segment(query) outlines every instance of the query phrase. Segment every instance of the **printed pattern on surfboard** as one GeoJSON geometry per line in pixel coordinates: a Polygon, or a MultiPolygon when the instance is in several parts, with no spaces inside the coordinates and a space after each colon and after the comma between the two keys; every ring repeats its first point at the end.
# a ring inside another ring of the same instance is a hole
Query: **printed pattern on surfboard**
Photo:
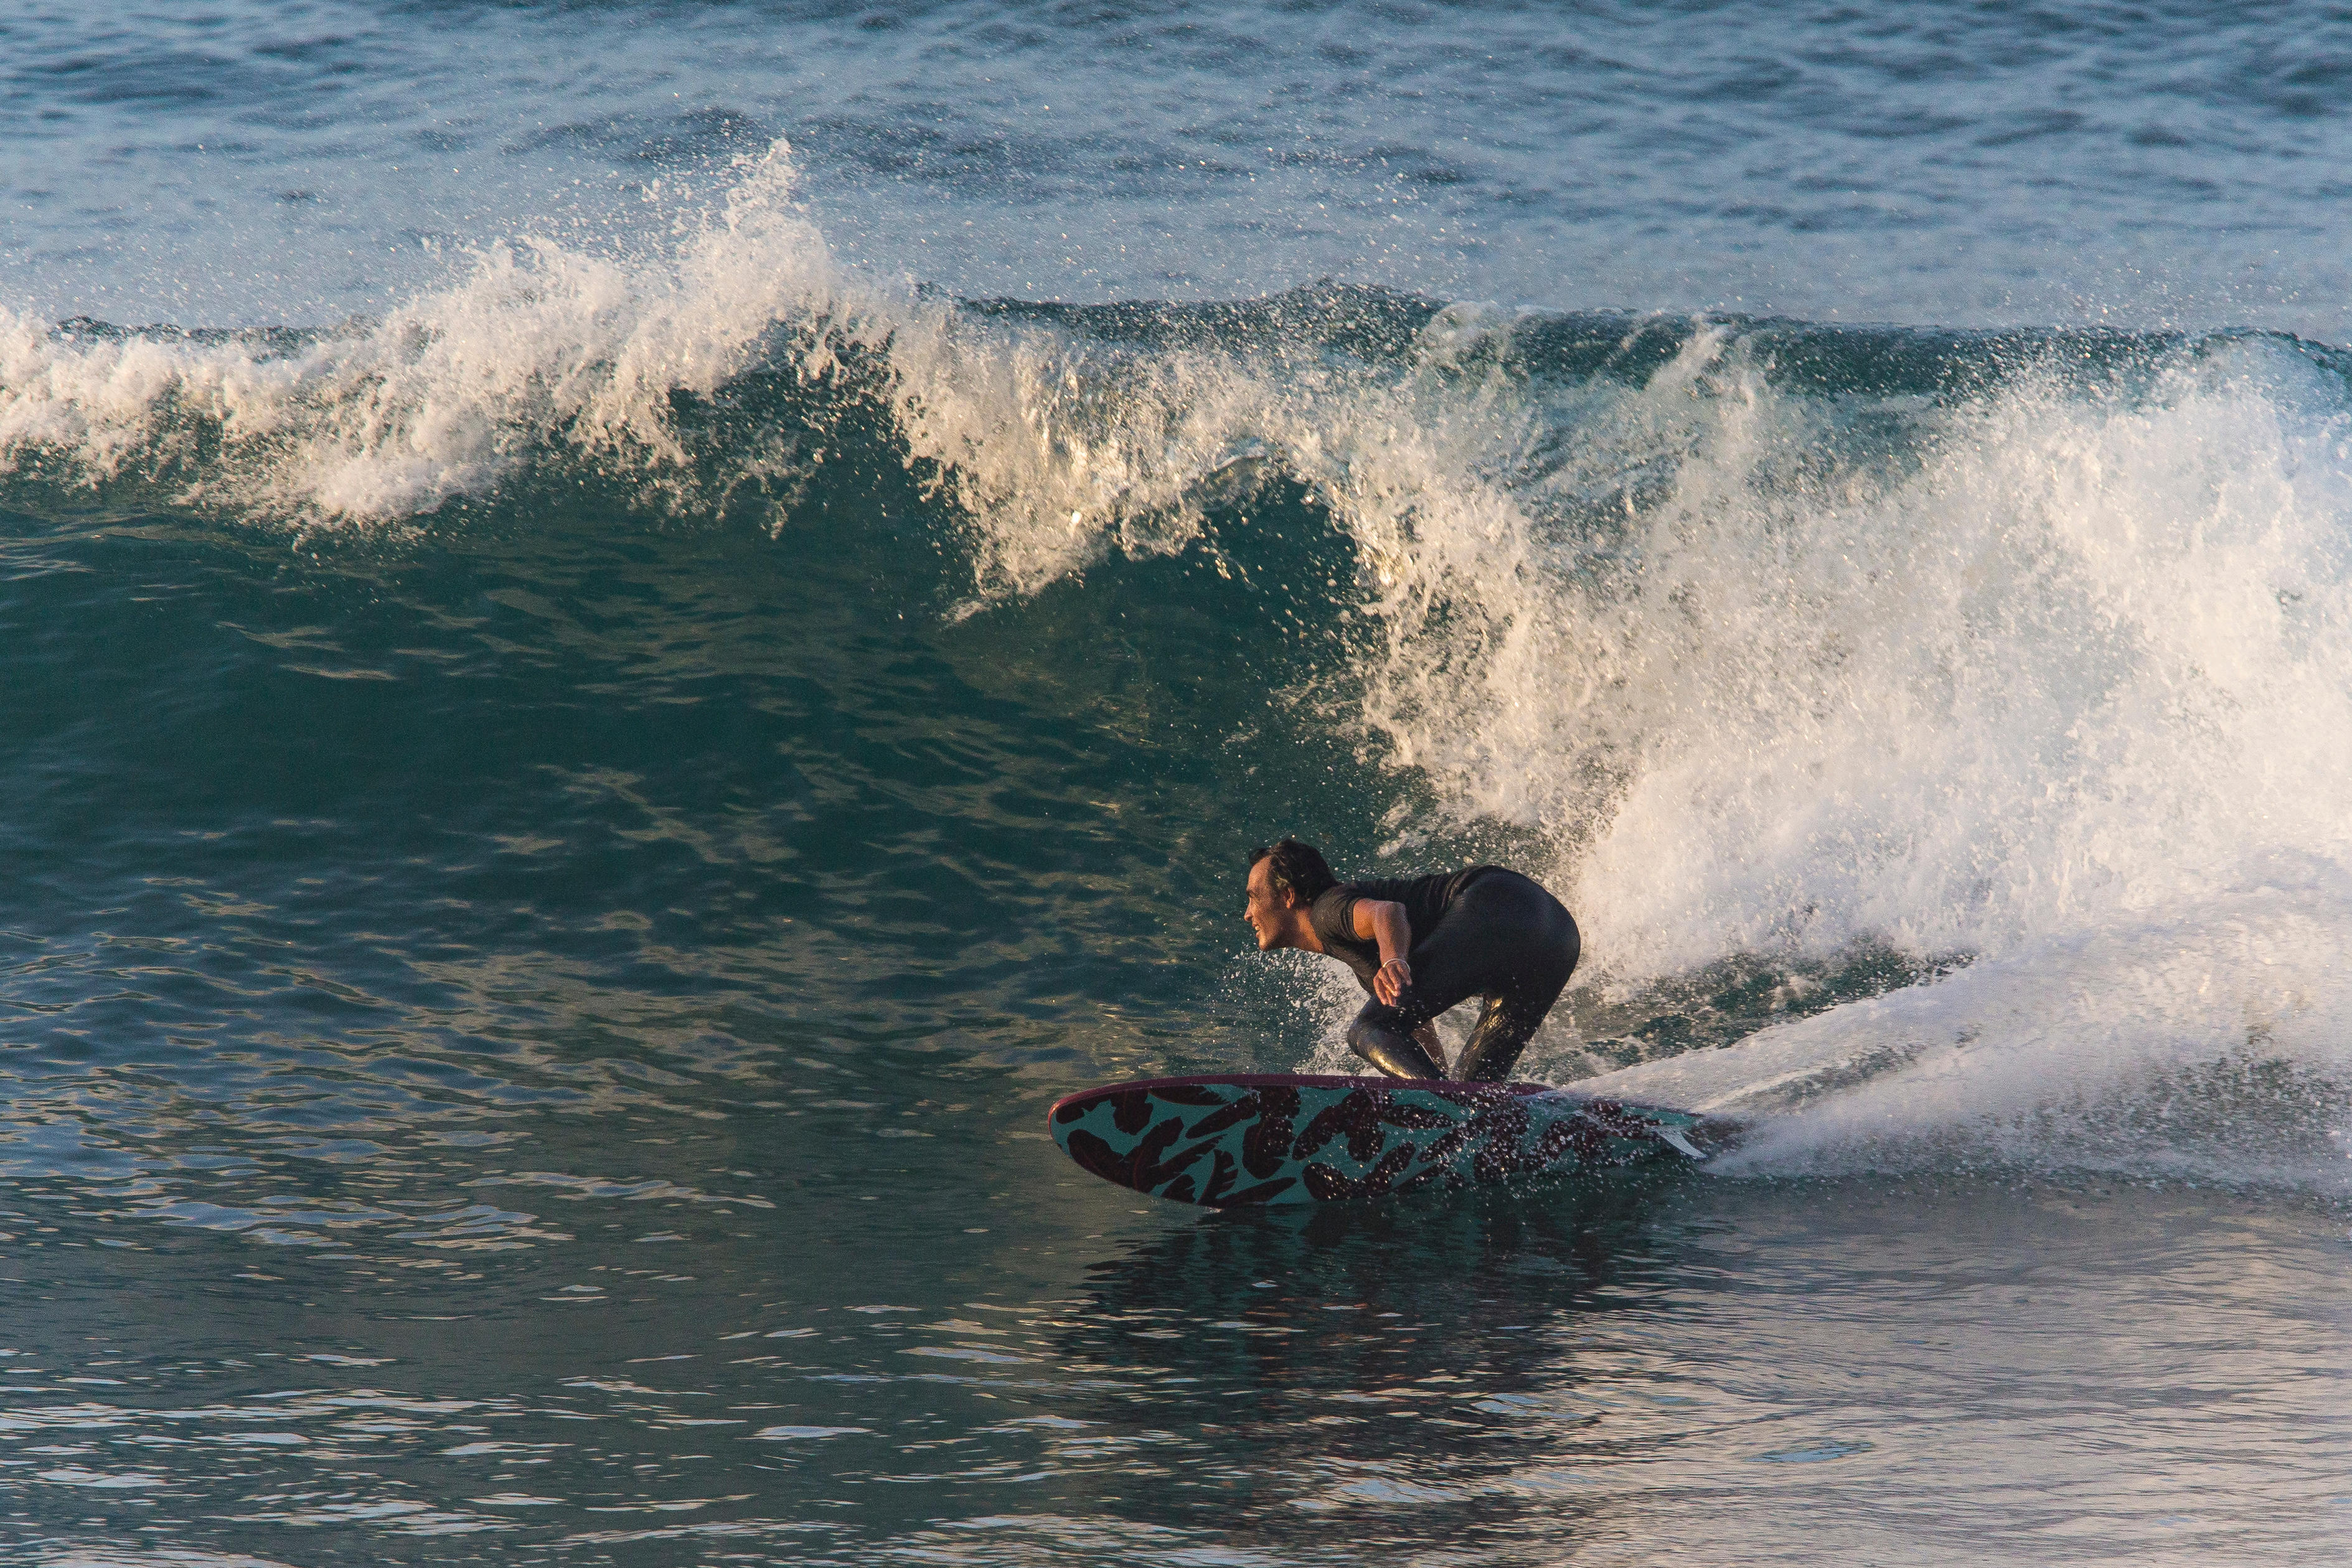
{"type": "Polygon", "coordinates": [[[1704,1157],[1689,1139],[1700,1119],[1689,1113],[1531,1085],[1292,1075],[1231,1075],[1155,1080],[1109,1085],[1065,1097],[1047,1113],[1052,1137],[1079,1166],[1107,1180],[1150,1195],[1214,1207],[1340,1201],[1382,1196],[1426,1185],[1483,1182],[1625,1165],[1665,1155],[1704,1157]]]}

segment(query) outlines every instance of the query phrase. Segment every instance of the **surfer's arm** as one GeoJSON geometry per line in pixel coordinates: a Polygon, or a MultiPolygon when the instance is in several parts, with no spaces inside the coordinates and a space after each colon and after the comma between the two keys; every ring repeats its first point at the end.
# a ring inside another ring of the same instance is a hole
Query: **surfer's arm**
{"type": "Polygon", "coordinates": [[[1412,936],[1410,922],[1402,904],[1390,901],[1358,899],[1351,909],[1354,935],[1360,940],[1377,940],[1381,964],[1372,984],[1375,997],[1384,1005],[1394,1006],[1402,991],[1411,986],[1412,977],[1407,958],[1412,936]]]}

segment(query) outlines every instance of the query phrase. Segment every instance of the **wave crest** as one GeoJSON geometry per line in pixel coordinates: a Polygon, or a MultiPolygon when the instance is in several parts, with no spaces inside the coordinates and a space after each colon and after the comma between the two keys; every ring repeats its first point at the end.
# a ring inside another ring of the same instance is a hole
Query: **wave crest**
{"type": "Polygon", "coordinates": [[[121,330],[82,321],[54,329],[0,313],[0,461],[13,476],[95,488],[129,482],[169,503],[332,526],[394,522],[490,491],[527,465],[561,454],[636,481],[673,479],[690,466],[670,412],[675,394],[709,395],[747,370],[782,327],[798,335],[796,360],[804,374],[824,374],[834,346],[877,332],[812,221],[793,204],[790,152],[781,141],[759,158],[740,158],[716,212],[675,220],[683,240],[653,256],[606,259],[530,236],[485,249],[457,283],[407,301],[379,320],[314,332],[121,330]]]}

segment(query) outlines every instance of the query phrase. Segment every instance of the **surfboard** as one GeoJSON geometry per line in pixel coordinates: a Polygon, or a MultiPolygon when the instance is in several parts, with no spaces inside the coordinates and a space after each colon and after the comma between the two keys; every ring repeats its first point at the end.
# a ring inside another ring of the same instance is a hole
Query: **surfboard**
{"type": "Polygon", "coordinates": [[[1695,1113],[1538,1085],[1281,1074],[1241,1074],[1155,1079],[1096,1087],[1061,1099],[1047,1113],[1052,1137],[1084,1170],[1149,1196],[1217,1207],[1359,1201],[1438,1186],[1499,1182],[1659,1160],[1704,1160],[1717,1132],[1695,1113]]]}

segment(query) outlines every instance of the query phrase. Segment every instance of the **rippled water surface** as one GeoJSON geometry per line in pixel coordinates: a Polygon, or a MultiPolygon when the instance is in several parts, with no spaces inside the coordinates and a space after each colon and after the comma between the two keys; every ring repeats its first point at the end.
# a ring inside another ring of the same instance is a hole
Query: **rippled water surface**
{"type": "Polygon", "coordinates": [[[469,1206],[424,1204],[331,1249],[268,1250],[269,1221],[216,1209],[164,1227],[84,1192],[22,1201],[27,1221],[67,1220],[21,1258],[8,1406],[16,1539],[55,1557],[145,1541],[295,1561],[1045,1561],[1349,1562],[1445,1552],[1499,1561],[1658,1561],[1695,1550],[1817,1563],[1825,1550],[1905,1561],[2286,1560],[2330,1552],[2346,1531],[2345,1317],[2331,1289],[2347,1252],[2336,1226],[2206,1197],[2067,1187],[1705,1185],[1234,1223],[1137,1215],[1105,1192],[1030,1178],[1029,1194],[948,1200],[894,1172],[835,1182],[761,1171],[777,1207],[727,1207],[677,1185],[541,1177],[469,1206]],[[163,1324],[140,1299],[154,1291],[189,1305],[163,1324]],[[236,1256],[203,1225],[247,1224],[236,1256]],[[69,1258],[76,1235],[122,1249],[69,1258]]]}
{"type": "Polygon", "coordinates": [[[803,152],[834,237],[872,266],[973,295],[1078,299],[1250,297],[1328,276],[1551,307],[1771,310],[1819,319],[2263,325],[2346,339],[2345,179],[2352,24],[2326,5],[1926,4],[1899,6],[1606,4],[1567,14],[1509,5],[1082,5],[598,3],[495,6],[451,0],[68,4],[30,0],[1,25],[0,113],[12,231],[0,239],[0,278],[47,311],[209,325],[319,320],[383,307],[466,247],[533,233],[634,236],[679,183],[784,135],[803,152]]]}
{"type": "Polygon", "coordinates": [[[2352,1545],[2352,367],[2343,322],[2344,20],[2316,7],[1103,7],[300,4],[15,8],[0,27],[0,1534],[12,1559],[141,1568],[334,1563],[2308,1563],[2352,1545]],[[1132,1197],[1059,1155],[1044,1109],[1088,1083],[1215,1069],[1341,1071],[1352,988],[1318,959],[1257,956],[1239,920],[1243,852],[1291,831],[1380,875],[1500,859],[1542,877],[1578,914],[1587,956],[1521,1068],[1736,1119],[1746,1142],[1706,1168],[1293,1214],[1216,1215],[1132,1197]]]}

